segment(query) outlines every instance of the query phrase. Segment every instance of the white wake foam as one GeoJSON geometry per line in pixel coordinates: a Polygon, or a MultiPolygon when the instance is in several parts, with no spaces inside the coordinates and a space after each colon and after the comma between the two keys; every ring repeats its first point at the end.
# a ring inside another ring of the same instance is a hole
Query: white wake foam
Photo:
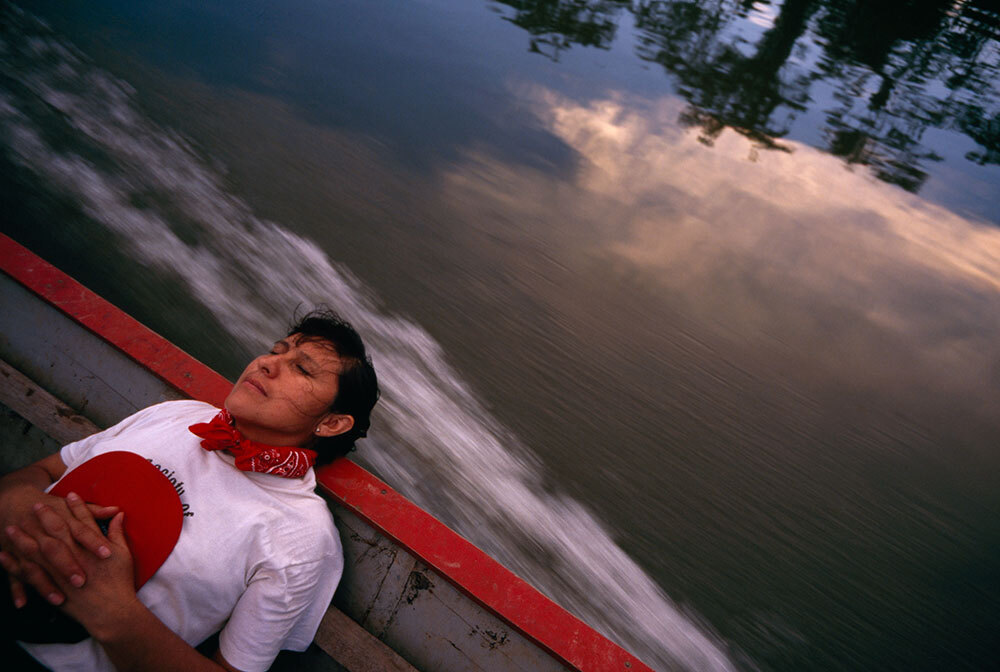
{"type": "Polygon", "coordinates": [[[485,409],[428,333],[412,321],[380,311],[360,281],[313,243],[255,215],[244,201],[224,189],[221,178],[181,136],[150,121],[133,101],[131,87],[91,64],[74,48],[50,34],[39,22],[10,11],[5,19],[17,21],[21,33],[0,43],[4,77],[18,83],[17,91],[0,90],[0,127],[10,159],[36,174],[48,187],[74,199],[87,215],[128,242],[133,257],[172,274],[231,331],[234,338],[253,351],[267,344],[283,330],[289,305],[324,303],[334,306],[364,334],[373,354],[384,393],[375,427],[362,454],[396,488],[471,539],[556,600],[655,667],[695,670],[733,670],[722,643],[694,624],[613,540],[611,535],[584,505],[566,496],[544,492],[529,451],[485,409]],[[81,141],[110,159],[111,169],[46,141],[39,122],[28,113],[27,97],[46,102],[81,141]],[[169,200],[172,212],[194,236],[178,237],[167,214],[155,208],[136,206],[137,197],[151,192],[169,200]]]}

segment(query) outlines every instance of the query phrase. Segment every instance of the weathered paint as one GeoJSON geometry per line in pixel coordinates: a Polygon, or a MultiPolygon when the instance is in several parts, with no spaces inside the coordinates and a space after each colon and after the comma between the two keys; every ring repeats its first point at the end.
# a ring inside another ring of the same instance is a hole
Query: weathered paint
{"type": "Polygon", "coordinates": [[[3,328],[0,332],[0,356],[72,408],[85,415],[100,427],[108,427],[140,409],[161,401],[186,397],[172,386],[150,374],[111,344],[96,337],[84,327],[63,317],[61,312],[49,305],[38,301],[36,296],[8,276],[0,273],[0,303],[3,313],[3,328]]]}
{"type": "MultiPolygon", "coordinates": [[[[538,592],[490,557],[355,463],[343,458],[320,470],[317,476],[322,490],[331,498],[344,535],[348,566],[336,602],[351,616],[423,670],[549,670],[565,666],[587,672],[650,671],[646,665],[538,592]]],[[[86,408],[95,408],[107,399],[116,399],[113,421],[141,407],[178,393],[220,406],[232,383],[0,233],[0,269],[45,301],[31,303],[12,283],[0,283],[5,339],[12,313],[39,321],[34,332],[67,330],[51,343],[37,344],[22,336],[7,344],[21,360],[49,356],[47,367],[67,365],[78,384],[84,378],[97,380],[83,401],[86,408]],[[83,328],[75,330],[56,324],[59,313],[83,328]],[[146,371],[177,391],[153,384],[146,371]],[[95,346],[87,341],[100,342],[114,347],[95,346]]],[[[59,384],[73,386],[73,379],[59,384]]]]}
{"type": "Polygon", "coordinates": [[[380,638],[417,668],[423,670],[481,670],[485,672],[555,672],[567,669],[561,662],[544,651],[509,624],[471,600],[437,572],[386,537],[364,520],[342,507],[335,507],[335,512],[345,551],[345,587],[337,592],[334,602],[342,611],[355,617],[361,625],[380,638]]]}

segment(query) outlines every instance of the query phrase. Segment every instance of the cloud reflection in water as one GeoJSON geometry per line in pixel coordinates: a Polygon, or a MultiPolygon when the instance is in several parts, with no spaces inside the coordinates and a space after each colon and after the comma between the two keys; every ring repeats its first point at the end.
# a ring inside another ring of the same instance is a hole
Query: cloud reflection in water
{"type": "Polygon", "coordinates": [[[579,161],[567,175],[555,175],[501,162],[476,152],[446,176],[448,199],[481,212],[503,212],[510,225],[568,257],[602,259],[610,283],[624,274],[637,273],[703,318],[719,323],[745,341],[780,339],[794,350],[811,349],[821,375],[841,379],[864,378],[893,387],[915,383],[946,385],[978,397],[990,389],[983,375],[998,358],[994,342],[1000,326],[1000,232],[847,167],[836,158],[800,144],[787,142],[793,152],[758,152],[748,139],[728,131],[709,149],[698,142],[696,134],[676,127],[681,105],[673,99],[647,101],[615,96],[583,105],[541,88],[528,91],[544,124],[576,153],[579,161]]]}

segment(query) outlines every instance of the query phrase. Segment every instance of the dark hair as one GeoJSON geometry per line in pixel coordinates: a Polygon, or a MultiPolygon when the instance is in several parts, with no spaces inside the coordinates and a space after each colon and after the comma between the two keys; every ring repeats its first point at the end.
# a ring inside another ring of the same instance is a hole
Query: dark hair
{"type": "Polygon", "coordinates": [[[370,414],[380,395],[376,374],[361,337],[353,327],[332,310],[321,308],[308,312],[289,328],[288,336],[300,335],[310,340],[323,340],[329,342],[336,352],[342,366],[338,379],[338,392],[330,407],[330,412],[353,416],[353,428],[342,434],[318,438],[313,447],[318,453],[317,464],[324,464],[344,455],[352,450],[357,439],[365,437],[370,426],[370,414]]]}

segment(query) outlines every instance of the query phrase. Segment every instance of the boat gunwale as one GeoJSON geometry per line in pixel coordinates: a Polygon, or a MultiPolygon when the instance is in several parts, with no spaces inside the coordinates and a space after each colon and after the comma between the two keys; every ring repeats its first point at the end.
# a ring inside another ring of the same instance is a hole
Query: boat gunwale
{"type": "MultiPolygon", "coordinates": [[[[599,672],[622,671],[653,672],[647,665],[547,597],[462,536],[346,457],[316,470],[317,482],[322,492],[430,567],[458,590],[572,669],[599,672]]],[[[53,307],[124,354],[184,395],[221,407],[233,383],[4,234],[0,233],[0,270],[53,307]]]]}

